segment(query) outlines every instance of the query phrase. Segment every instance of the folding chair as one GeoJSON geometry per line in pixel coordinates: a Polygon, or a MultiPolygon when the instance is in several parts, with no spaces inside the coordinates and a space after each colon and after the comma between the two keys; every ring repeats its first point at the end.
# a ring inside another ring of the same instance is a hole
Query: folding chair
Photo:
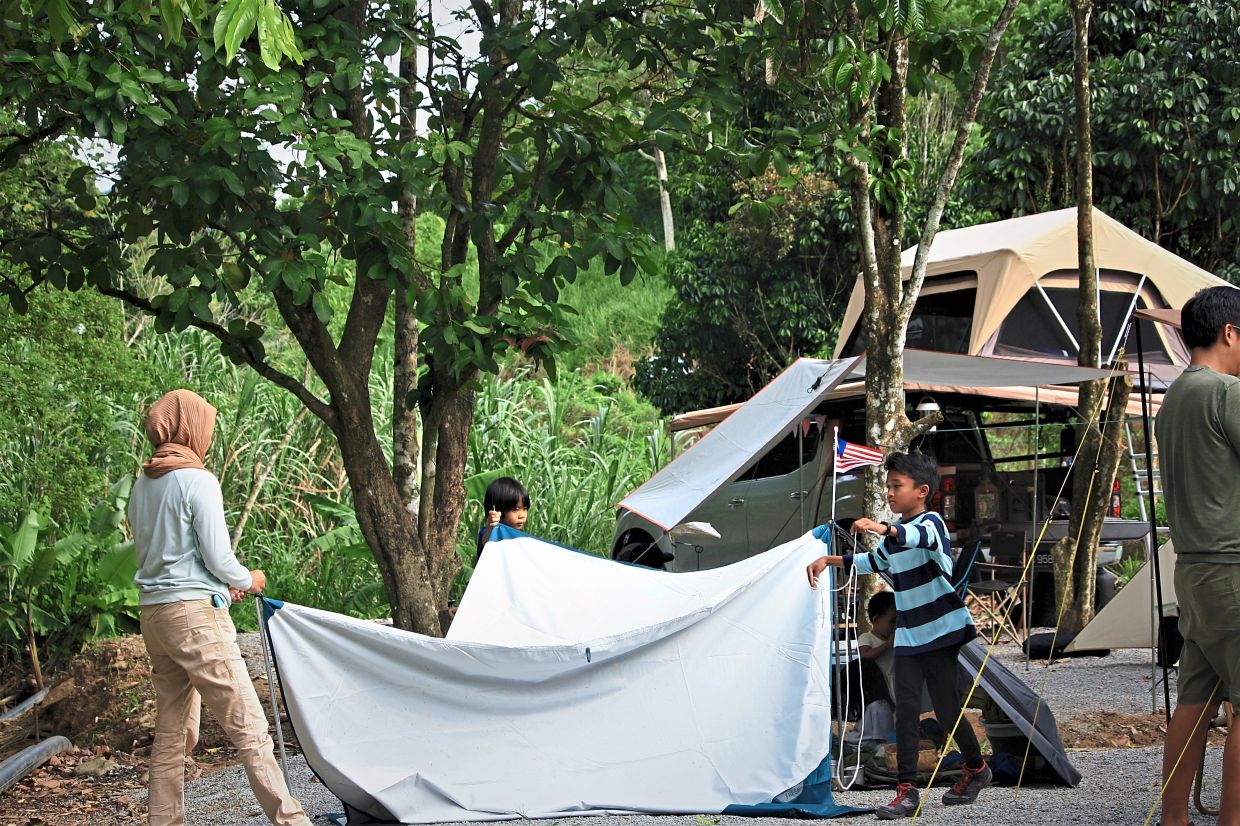
{"type": "Polygon", "coordinates": [[[968,549],[962,547],[954,563],[950,581],[954,589],[962,600],[966,599],[973,567],[980,553],[982,543],[979,539],[968,549]]]}
{"type": "Polygon", "coordinates": [[[990,538],[990,562],[978,561],[972,566],[976,576],[969,584],[967,603],[975,606],[990,624],[991,638],[995,639],[1005,634],[1014,642],[1020,642],[1021,636],[1018,627],[1022,618],[1016,610],[1016,605],[1027,606],[1027,577],[1019,590],[1014,586],[1021,581],[1027,558],[1027,540],[1025,531],[994,531],[990,538]]]}

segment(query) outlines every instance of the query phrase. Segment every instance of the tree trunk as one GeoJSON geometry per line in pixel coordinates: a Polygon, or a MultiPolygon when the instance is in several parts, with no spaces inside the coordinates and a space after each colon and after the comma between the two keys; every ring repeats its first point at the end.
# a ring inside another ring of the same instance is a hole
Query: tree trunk
{"type": "MultiPolygon", "coordinates": [[[[1074,463],[1071,531],[1053,550],[1062,627],[1078,632],[1093,615],[1094,582],[1098,543],[1122,447],[1122,422],[1131,381],[1116,379],[1107,403],[1105,433],[1098,428],[1098,412],[1102,407],[1106,382],[1086,382],[1079,388],[1078,408],[1085,416],[1077,427],[1078,456],[1074,463]],[[1123,403],[1117,405],[1121,391],[1123,403]]],[[[1089,367],[1100,367],[1102,359],[1102,333],[1098,302],[1098,275],[1094,257],[1092,214],[1093,205],[1091,112],[1088,45],[1093,0],[1072,0],[1076,158],[1076,193],[1079,284],[1078,293],[1078,364],[1089,367]]]]}
{"type": "Polygon", "coordinates": [[[426,564],[425,550],[416,530],[414,516],[406,510],[395,481],[370,424],[351,421],[346,417],[348,411],[336,408],[341,417],[341,425],[336,433],[353,498],[359,526],[376,559],[392,609],[392,619],[396,627],[434,636],[440,634],[439,601],[426,564]]]}
{"type": "Polygon", "coordinates": [[[661,211],[665,250],[670,252],[676,249],[674,220],[668,187],[668,178],[667,167],[664,153],[656,144],[653,154],[659,188],[660,209],[661,211]]]}
{"type": "MultiPolygon", "coordinates": [[[[408,513],[416,515],[420,510],[418,405],[412,397],[417,387],[419,326],[410,292],[416,282],[415,278],[398,273],[395,306],[393,401],[393,472],[400,497],[408,513]]],[[[416,111],[417,49],[413,46],[405,46],[401,58],[401,78],[404,83],[400,96],[401,112],[400,138],[406,145],[416,141],[416,111]]],[[[402,186],[398,208],[411,261],[417,262],[416,248],[417,244],[416,229],[417,205],[416,194],[407,186],[402,186]]],[[[429,288],[424,282],[420,287],[429,288]]]]}
{"type": "MultiPolygon", "coordinates": [[[[959,170],[973,122],[985,91],[997,48],[1013,16],[1018,0],[1007,0],[989,34],[953,144],[921,232],[917,254],[907,283],[903,280],[901,264],[905,214],[900,200],[877,201],[871,197],[870,165],[853,154],[844,158],[853,172],[851,187],[853,216],[862,257],[862,278],[865,290],[863,316],[866,341],[866,436],[868,444],[890,453],[906,450],[913,439],[942,418],[934,415],[912,423],[905,413],[903,357],[907,326],[924,279],[930,248],[959,170]]],[[[879,40],[890,43],[886,56],[893,76],[881,85],[876,100],[878,123],[887,133],[901,136],[896,145],[886,144],[879,158],[884,173],[907,155],[907,76],[909,59],[907,38],[883,33],[879,40]]],[[[886,512],[884,473],[872,467],[867,470],[862,512],[872,516],[886,512]]],[[[869,113],[855,112],[864,136],[869,136],[871,124],[869,113]]]]}
{"type": "Polygon", "coordinates": [[[429,432],[432,426],[439,437],[435,439],[433,460],[424,465],[421,510],[419,521],[420,537],[427,560],[429,581],[438,596],[440,606],[446,606],[451,584],[462,567],[457,548],[458,530],[466,496],[464,482],[468,453],[468,438],[474,415],[475,392],[459,385],[454,385],[449,389],[440,389],[431,403],[428,414],[424,414],[429,432]]]}
{"type": "Polygon", "coordinates": [[[1057,627],[1066,632],[1077,633],[1093,618],[1097,547],[1112,492],[1112,484],[1123,456],[1123,420],[1132,385],[1131,378],[1125,374],[1111,380],[1102,430],[1098,426],[1098,407],[1093,408],[1083,427],[1090,433],[1073,464],[1073,507],[1068,534],[1053,547],[1052,554],[1056,575],[1056,594],[1060,615],[1057,627]]]}

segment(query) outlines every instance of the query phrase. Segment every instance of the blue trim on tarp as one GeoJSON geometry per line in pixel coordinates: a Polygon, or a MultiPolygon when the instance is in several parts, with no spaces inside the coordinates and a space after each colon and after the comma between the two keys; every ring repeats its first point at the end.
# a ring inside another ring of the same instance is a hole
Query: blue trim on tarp
{"type": "Polygon", "coordinates": [[[729,805],[721,814],[751,817],[783,817],[811,819],[829,818],[868,813],[874,809],[845,806],[834,801],[832,785],[833,777],[831,757],[829,753],[816,769],[805,779],[803,788],[797,796],[789,801],[781,803],[774,802],[750,805],[729,805]]]}
{"type": "Polygon", "coordinates": [[[263,610],[264,619],[269,621],[273,616],[275,611],[285,606],[283,601],[270,598],[261,595],[257,597],[261,602],[263,610]]]}
{"type": "Polygon", "coordinates": [[[626,561],[617,560],[570,546],[541,537],[526,533],[501,523],[493,528],[487,540],[487,545],[493,542],[518,538],[530,538],[542,543],[575,553],[596,558],[631,567],[641,568],[653,572],[668,573],[659,569],[626,561]]]}

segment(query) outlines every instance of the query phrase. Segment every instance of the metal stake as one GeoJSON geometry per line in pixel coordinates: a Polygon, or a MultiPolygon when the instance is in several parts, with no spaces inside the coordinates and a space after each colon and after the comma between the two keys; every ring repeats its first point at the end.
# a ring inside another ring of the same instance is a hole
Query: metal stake
{"type": "Polygon", "coordinates": [[[273,716],[275,723],[276,735],[282,772],[287,786],[291,786],[281,721],[275,694],[275,687],[265,618],[263,610],[263,602],[264,598],[260,595],[255,595],[255,603],[258,626],[269,691],[270,701],[273,716]]]}

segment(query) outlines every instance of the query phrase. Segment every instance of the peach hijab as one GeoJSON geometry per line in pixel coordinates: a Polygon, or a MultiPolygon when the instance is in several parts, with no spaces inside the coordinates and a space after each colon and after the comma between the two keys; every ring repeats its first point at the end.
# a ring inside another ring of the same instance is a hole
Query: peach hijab
{"type": "Polygon", "coordinates": [[[179,389],[166,394],[152,405],[147,415],[146,436],[156,449],[152,457],[142,466],[147,477],[158,478],[174,470],[186,468],[205,469],[204,458],[212,440],[217,412],[214,407],[191,390],[179,389]]]}

